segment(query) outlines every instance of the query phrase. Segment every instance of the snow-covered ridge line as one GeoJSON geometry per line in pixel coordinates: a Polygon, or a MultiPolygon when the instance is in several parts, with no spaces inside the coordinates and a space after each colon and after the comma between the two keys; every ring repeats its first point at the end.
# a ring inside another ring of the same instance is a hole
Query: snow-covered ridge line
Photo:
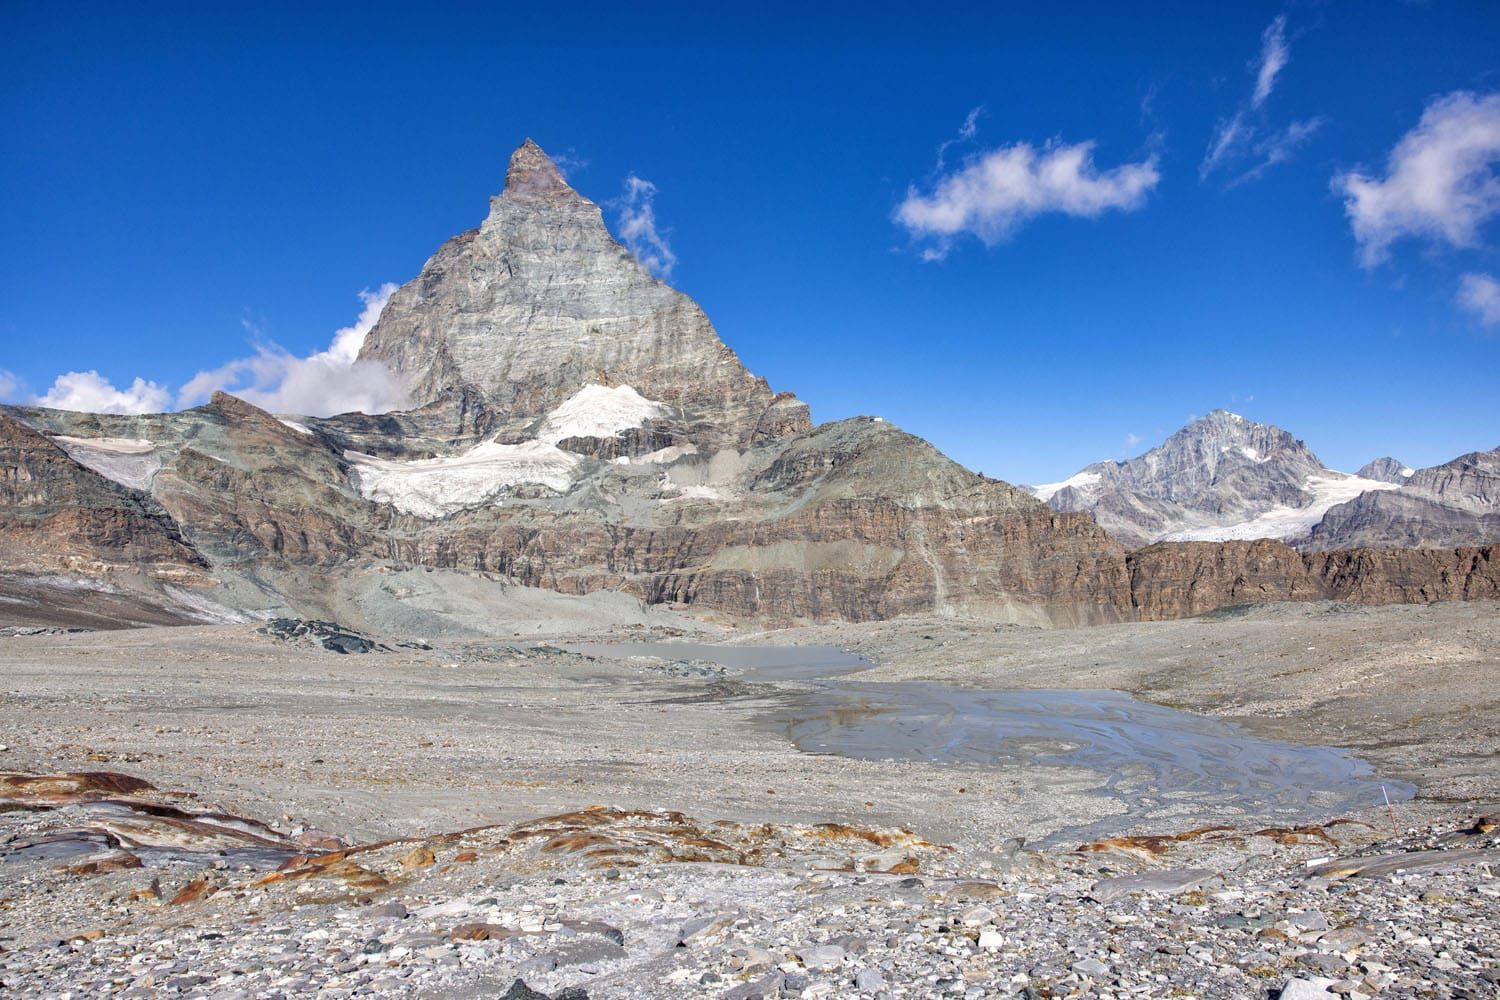
{"type": "Polygon", "coordinates": [[[1054,483],[1036,485],[1029,488],[1031,493],[1044,502],[1048,501],[1057,493],[1066,488],[1087,486],[1098,483],[1102,477],[1099,473],[1085,471],[1078,473],[1066,480],[1054,483]]]}

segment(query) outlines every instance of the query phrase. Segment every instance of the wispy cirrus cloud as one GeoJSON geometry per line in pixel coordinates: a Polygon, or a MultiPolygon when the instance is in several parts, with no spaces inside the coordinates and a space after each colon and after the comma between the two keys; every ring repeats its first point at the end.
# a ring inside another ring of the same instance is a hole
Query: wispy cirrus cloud
{"type": "Polygon", "coordinates": [[[658,190],[655,184],[634,174],[626,177],[622,196],[613,202],[617,217],[617,227],[622,241],[644,268],[663,281],[669,277],[677,262],[665,233],[658,228],[654,208],[654,199],[658,190]]]}
{"type": "Polygon", "coordinates": [[[1317,133],[1326,120],[1320,116],[1295,121],[1281,128],[1267,124],[1263,107],[1275,89],[1278,78],[1292,59],[1285,15],[1278,15],[1263,32],[1260,53],[1250,64],[1255,79],[1251,93],[1230,116],[1219,121],[1199,167],[1200,182],[1220,173],[1230,173],[1229,187],[1258,179],[1271,167],[1286,162],[1317,133]]]}
{"type": "Polygon", "coordinates": [[[1388,155],[1384,178],[1358,169],[1337,174],[1332,181],[1333,190],[1344,197],[1346,211],[1363,266],[1373,267],[1386,259],[1392,244],[1404,238],[1417,238],[1458,248],[1478,247],[1482,225],[1500,213],[1500,180],[1496,168],[1500,163],[1500,93],[1485,95],[1459,91],[1435,99],[1427,105],[1417,125],[1403,136],[1388,155]]]}
{"type": "Polygon", "coordinates": [[[1270,95],[1274,87],[1276,78],[1290,60],[1290,50],[1286,38],[1286,15],[1278,15],[1265,30],[1262,37],[1262,49],[1256,73],[1256,81],[1251,100],[1252,107],[1259,108],[1270,95]]]}
{"type": "Polygon", "coordinates": [[[1055,139],[1039,148],[1023,142],[976,154],[950,172],[940,174],[925,194],[912,185],[895,212],[895,219],[916,240],[925,242],[922,258],[935,261],[946,256],[956,238],[968,234],[991,246],[1006,239],[1028,221],[1042,214],[1057,213],[1090,219],[1111,210],[1131,211],[1140,207],[1160,179],[1156,156],[1106,169],[1096,167],[1093,157],[1095,141],[1067,144],[1055,139]]]}
{"type": "Polygon", "coordinates": [[[1487,328],[1500,326],[1500,279],[1488,274],[1476,273],[1467,273],[1461,276],[1457,299],[1460,306],[1476,314],[1481,324],[1487,328]]]}
{"type": "Polygon", "coordinates": [[[11,402],[19,398],[23,391],[23,383],[19,376],[5,369],[0,369],[0,403],[11,402]]]}

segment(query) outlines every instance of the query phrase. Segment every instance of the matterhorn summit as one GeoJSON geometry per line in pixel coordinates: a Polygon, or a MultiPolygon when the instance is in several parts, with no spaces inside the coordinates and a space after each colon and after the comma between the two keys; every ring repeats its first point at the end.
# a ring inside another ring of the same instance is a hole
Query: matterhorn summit
{"type": "Polygon", "coordinates": [[[746,370],[695,302],[651,275],[607,230],[599,206],[576,192],[541,148],[529,138],[512,153],[503,192],[490,199],[489,214],[478,227],[448,240],[413,279],[395,293],[366,339],[359,357],[380,362],[409,380],[418,407],[469,395],[482,401],[498,425],[544,416],[588,385],[627,386],[716,441],[749,443],[759,434],[808,428],[807,406],[774,391],[746,370]]]}

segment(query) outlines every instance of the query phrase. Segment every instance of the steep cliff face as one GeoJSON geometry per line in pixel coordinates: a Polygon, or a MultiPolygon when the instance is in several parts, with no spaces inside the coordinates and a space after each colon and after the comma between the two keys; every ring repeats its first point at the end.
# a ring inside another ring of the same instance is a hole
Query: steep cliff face
{"type": "Polygon", "coordinates": [[[1428,603],[1441,600],[1500,599],[1500,547],[1488,546],[1451,549],[1363,549],[1300,553],[1285,544],[1269,540],[1252,541],[1161,543],[1130,553],[1128,560],[1131,594],[1136,616],[1142,620],[1161,620],[1186,617],[1233,605],[1269,601],[1339,600],[1365,604],[1428,603]]]}
{"type": "Polygon", "coordinates": [[[35,572],[74,571],[98,576],[120,569],[142,569],[163,579],[177,580],[198,578],[206,567],[204,559],[187,544],[172,517],[147,494],[112,481],[76,462],[53,441],[13,418],[0,413],[0,570],[35,572]]]}
{"type": "Polygon", "coordinates": [[[598,206],[573,190],[541,149],[528,139],[512,156],[503,193],[491,199],[489,215],[478,228],[451,239],[427,262],[419,276],[395,293],[362,347],[360,358],[380,361],[409,380],[416,406],[471,388],[507,422],[540,415],[556,408],[583,385],[631,386],[645,397],[666,404],[674,415],[717,443],[749,443],[756,435],[793,433],[810,427],[806,407],[776,396],[764,381],[751,375],[718,336],[698,304],[650,275],[607,231],[598,206]]]}
{"type": "Polygon", "coordinates": [[[1363,495],[1350,502],[1331,508],[1312,532],[1307,547],[1320,550],[1355,547],[1439,547],[1500,541],[1500,448],[1467,454],[1444,464],[1409,474],[1400,489],[1363,495]]]}

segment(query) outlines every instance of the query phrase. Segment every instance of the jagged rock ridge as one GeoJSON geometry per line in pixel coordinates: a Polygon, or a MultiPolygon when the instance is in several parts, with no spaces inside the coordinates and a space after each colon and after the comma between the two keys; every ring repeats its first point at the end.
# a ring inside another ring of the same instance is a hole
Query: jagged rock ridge
{"type": "Polygon", "coordinates": [[[1330,509],[1311,534],[1307,547],[1319,550],[1360,546],[1438,547],[1500,541],[1500,447],[1489,451],[1469,453],[1436,467],[1411,472],[1400,489],[1366,494],[1330,509]]]}
{"type": "Polygon", "coordinates": [[[1253,422],[1222,409],[1187,424],[1162,444],[1129,461],[1095,463],[1064,482],[1032,488],[1034,493],[1057,510],[1088,512],[1114,537],[1133,549],[1162,540],[1180,541],[1270,538],[1301,540],[1329,507],[1367,491],[1393,488],[1394,483],[1337,472],[1326,468],[1304,443],[1279,427],[1253,422]]]}

